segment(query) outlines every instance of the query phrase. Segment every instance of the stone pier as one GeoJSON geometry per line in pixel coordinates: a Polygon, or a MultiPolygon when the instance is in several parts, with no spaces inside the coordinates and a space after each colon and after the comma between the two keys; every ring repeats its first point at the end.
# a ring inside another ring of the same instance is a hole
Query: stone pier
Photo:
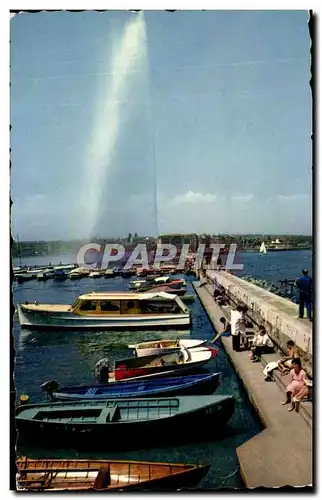
{"type": "MultiPolygon", "coordinates": [[[[275,488],[289,486],[313,486],[312,447],[312,403],[302,403],[300,413],[289,412],[287,407],[280,404],[285,398],[285,387],[290,377],[281,377],[281,382],[266,382],[262,373],[263,367],[261,363],[250,363],[248,351],[236,352],[232,350],[232,339],[228,337],[221,340],[223,346],[265,428],[258,434],[237,448],[236,452],[240,467],[240,471],[247,488],[255,488],[260,487],[275,488]]],[[[271,335],[281,343],[290,338],[300,343],[302,350],[306,349],[307,359],[311,359],[311,339],[305,342],[301,333],[303,324],[307,337],[311,337],[311,324],[296,319],[297,313],[297,306],[290,303],[290,308],[279,298],[225,272],[208,271],[208,278],[217,280],[237,302],[242,302],[250,308],[250,317],[265,325],[271,335]],[[279,309],[278,304],[285,306],[279,309]]],[[[218,331],[220,327],[219,317],[225,316],[229,319],[229,307],[219,307],[212,298],[212,284],[201,286],[195,281],[194,287],[214,327],[218,331]]],[[[270,354],[262,358],[264,363],[278,359],[278,354],[270,354]]]]}
{"type": "Polygon", "coordinates": [[[286,352],[286,344],[288,340],[293,340],[299,349],[303,366],[309,375],[312,375],[312,324],[306,319],[298,319],[298,305],[284,298],[278,296],[251,283],[245,281],[225,271],[213,271],[209,270],[206,275],[211,283],[215,281],[222,286],[233,303],[237,304],[242,303],[248,307],[248,316],[251,321],[257,325],[264,325],[268,334],[272,339],[274,343],[282,352],[286,352]]]}

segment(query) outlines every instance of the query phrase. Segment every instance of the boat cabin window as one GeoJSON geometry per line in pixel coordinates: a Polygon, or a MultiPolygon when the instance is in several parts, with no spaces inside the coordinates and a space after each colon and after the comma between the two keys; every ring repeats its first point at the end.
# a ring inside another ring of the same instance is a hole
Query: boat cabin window
{"type": "Polygon", "coordinates": [[[177,314],[182,312],[179,306],[175,301],[153,300],[147,300],[141,302],[141,312],[146,314],[161,313],[168,313],[177,314]]]}
{"type": "Polygon", "coordinates": [[[139,311],[138,302],[137,300],[123,300],[122,303],[122,314],[127,314],[136,313],[139,311]]]}
{"type": "Polygon", "coordinates": [[[85,300],[84,300],[79,307],[79,310],[84,311],[95,311],[96,309],[97,304],[95,301],[85,300]]]}
{"type": "Polygon", "coordinates": [[[113,301],[101,301],[100,303],[100,307],[101,311],[108,312],[119,312],[120,310],[120,306],[119,302],[113,301]]]}

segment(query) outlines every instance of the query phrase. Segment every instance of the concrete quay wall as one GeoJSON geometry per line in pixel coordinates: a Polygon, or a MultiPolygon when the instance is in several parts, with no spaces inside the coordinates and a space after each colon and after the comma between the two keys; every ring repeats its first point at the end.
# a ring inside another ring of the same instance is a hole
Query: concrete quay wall
{"type": "Polygon", "coordinates": [[[217,281],[225,290],[230,299],[237,304],[242,303],[248,307],[248,316],[252,321],[258,325],[263,324],[275,344],[282,352],[286,352],[286,344],[288,340],[293,340],[299,349],[303,366],[309,375],[312,375],[312,325],[308,320],[302,319],[298,319],[298,306],[290,301],[243,280],[225,271],[218,271],[208,270],[206,274],[208,278],[211,282],[217,281]]]}
{"type": "MultiPolygon", "coordinates": [[[[238,447],[236,453],[239,462],[241,475],[247,488],[256,488],[260,487],[273,488],[288,486],[298,487],[313,485],[312,448],[312,428],[298,413],[288,412],[286,407],[279,403],[286,398],[277,384],[265,382],[262,371],[264,367],[259,363],[250,363],[248,351],[236,352],[232,350],[232,338],[221,338],[221,345],[225,350],[248,395],[250,401],[258,413],[261,420],[265,427],[262,431],[238,447]]],[[[199,287],[197,283],[193,283],[195,290],[214,328],[219,331],[220,326],[219,318],[225,315],[227,309],[219,307],[212,298],[210,285],[199,287]]]]}

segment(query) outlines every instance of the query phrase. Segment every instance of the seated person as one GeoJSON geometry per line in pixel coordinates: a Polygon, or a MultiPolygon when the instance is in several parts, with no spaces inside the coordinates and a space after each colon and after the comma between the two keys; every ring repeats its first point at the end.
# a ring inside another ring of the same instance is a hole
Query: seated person
{"type": "Polygon", "coordinates": [[[271,340],[267,334],[264,326],[259,326],[258,334],[255,336],[251,350],[250,358],[253,363],[259,361],[262,354],[274,352],[273,344],[271,340]]]}
{"type": "Polygon", "coordinates": [[[287,355],[276,362],[272,362],[267,364],[263,371],[266,381],[272,381],[272,375],[274,370],[277,369],[283,374],[281,375],[285,375],[290,372],[292,360],[294,358],[299,358],[298,348],[296,347],[294,341],[290,340],[287,343],[287,351],[288,351],[287,355]]]}
{"type": "Polygon", "coordinates": [[[216,301],[218,305],[223,306],[228,304],[228,298],[224,291],[223,292],[223,293],[216,298],[215,301],[216,301]]]}
{"type": "Polygon", "coordinates": [[[305,385],[303,387],[292,399],[292,405],[289,411],[293,411],[294,408],[296,412],[299,412],[299,406],[302,401],[311,397],[312,393],[312,383],[310,380],[306,379],[304,381],[305,385]]]}
{"type": "Polygon", "coordinates": [[[283,374],[288,374],[292,366],[292,359],[295,358],[299,358],[298,348],[295,345],[294,341],[290,340],[287,343],[287,347],[288,355],[280,359],[278,362],[278,368],[282,373],[283,374]]]}
{"type": "Polygon", "coordinates": [[[295,408],[298,412],[299,407],[298,403],[305,397],[307,396],[309,391],[306,382],[308,378],[306,372],[302,369],[301,362],[300,358],[294,358],[292,361],[292,368],[290,373],[291,377],[291,381],[286,388],[286,401],[281,404],[285,405],[292,402],[291,408],[288,410],[292,412],[295,408]]]}

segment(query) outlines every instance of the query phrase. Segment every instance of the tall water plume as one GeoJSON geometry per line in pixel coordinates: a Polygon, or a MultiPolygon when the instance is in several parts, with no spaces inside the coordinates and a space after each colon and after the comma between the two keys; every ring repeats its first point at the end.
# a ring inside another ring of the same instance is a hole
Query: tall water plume
{"type": "Polygon", "coordinates": [[[91,136],[85,155],[86,166],[85,171],[83,199],[86,208],[82,222],[81,233],[92,237],[99,218],[103,199],[109,196],[107,187],[112,174],[117,167],[114,163],[114,159],[117,141],[123,126],[122,115],[122,106],[127,100],[131,101],[130,96],[133,86],[133,79],[138,77],[144,79],[142,83],[146,83],[147,73],[147,59],[145,23],[143,13],[133,14],[134,18],[126,24],[125,28],[109,59],[107,75],[103,75],[99,82],[100,88],[97,95],[97,104],[91,136]]]}

